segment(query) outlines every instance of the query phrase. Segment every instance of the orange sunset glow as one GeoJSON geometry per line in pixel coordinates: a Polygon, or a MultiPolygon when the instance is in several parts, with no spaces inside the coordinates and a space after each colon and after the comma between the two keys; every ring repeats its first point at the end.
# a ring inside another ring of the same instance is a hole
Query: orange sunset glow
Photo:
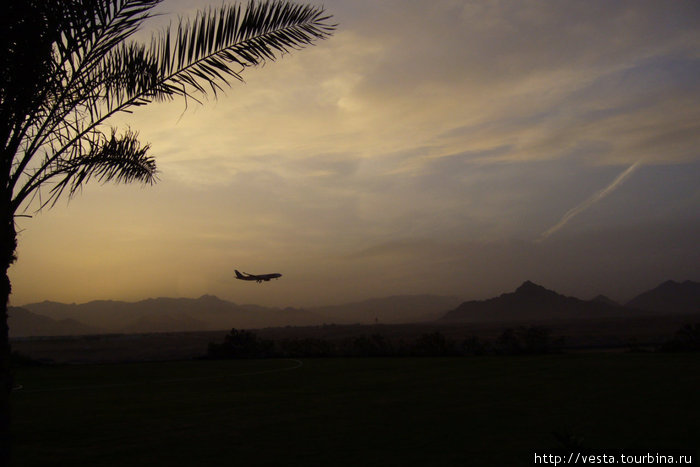
{"type": "MultiPolygon", "coordinates": [[[[197,297],[208,293],[230,301],[280,307],[325,305],[398,294],[428,293],[480,299],[508,290],[529,279],[565,293],[588,298],[601,293],[622,301],[666,279],[700,280],[700,31],[698,2],[505,2],[329,0],[324,5],[339,25],[332,38],[243,73],[245,83],[235,82],[221,94],[199,104],[181,99],[150,105],[110,120],[107,125],[137,131],[158,163],[158,184],[148,186],[89,183],[76,198],[36,214],[31,205],[18,221],[18,261],[11,267],[12,306],[47,300],[80,303],[98,299],[135,301],[151,297],[197,297]],[[281,280],[260,284],[235,281],[234,269],[256,273],[282,272],[281,280]]],[[[168,22],[219,2],[169,0],[158,6],[158,13],[135,38],[144,40],[168,22]]]]}

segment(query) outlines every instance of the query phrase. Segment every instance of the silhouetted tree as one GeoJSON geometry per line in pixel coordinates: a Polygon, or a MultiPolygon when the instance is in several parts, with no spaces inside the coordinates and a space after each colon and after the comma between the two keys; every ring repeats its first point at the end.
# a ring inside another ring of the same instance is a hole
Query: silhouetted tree
{"type": "Polygon", "coordinates": [[[207,357],[214,359],[239,358],[264,358],[272,355],[273,352],[274,342],[260,338],[251,331],[233,329],[224,337],[224,342],[220,344],[214,343],[209,343],[207,357]]]}
{"type": "Polygon", "coordinates": [[[660,351],[677,352],[700,351],[700,323],[695,324],[685,324],[676,332],[674,338],[668,341],[661,346],[660,351]]]}
{"type": "Polygon", "coordinates": [[[32,205],[38,209],[53,206],[64,193],[72,197],[88,180],[154,183],[157,165],[148,152],[149,145],[140,143],[134,130],[105,130],[104,125],[112,115],[150,103],[181,96],[191,100],[208,93],[215,95],[232,80],[240,80],[242,70],[329,36],[335,28],[322,9],[279,1],[251,2],[246,7],[226,6],[201,12],[192,20],[185,19],[154,37],[148,46],[126,42],[148,17],[160,0],[11,0],[0,7],[0,265],[0,416],[1,446],[7,447],[9,394],[11,387],[7,317],[7,305],[11,289],[7,271],[14,261],[17,244],[15,217],[32,205]]]}
{"type": "Polygon", "coordinates": [[[511,355],[519,354],[523,353],[523,346],[518,334],[515,329],[507,328],[499,337],[497,343],[498,348],[500,352],[511,355]]]}
{"type": "Polygon", "coordinates": [[[351,344],[349,353],[354,356],[369,357],[383,357],[392,355],[394,353],[391,343],[382,334],[373,334],[369,336],[360,336],[353,339],[351,344]]]}
{"type": "Polygon", "coordinates": [[[469,355],[485,355],[489,350],[489,346],[487,342],[481,341],[477,336],[472,336],[472,337],[465,339],[462,344],[462,353],[469,355]]]}
{"type": "Polygon", "coordinates": [[[424,334],[417,338],[410,350],[410,354],[416,356],[428,357],[447,356],[456,355],[455,343],[445,338],[446,337],[441,333],[436,331],[436,332],[424,334]]]}
{"type": "Polygon", "coordinates": [[[498,350],[502,353],[510,355],[531,354],[542,354],[555,352],[561,349],[563,342],[561,338],[557,339],[552,338],[550,329],[542,326],[523,327],[515,329],[509,328],[505,330],[498,339],[497,344],[498,350]]]}
{"type": "Polygon", "coordinates": [[[559,349],[562,346],[560,340],[552,338],[551,329],[543,326],[532,326],[522,331],[522,340],[523,340],[526,353],[535,354],[551,353],[559,349]]]}

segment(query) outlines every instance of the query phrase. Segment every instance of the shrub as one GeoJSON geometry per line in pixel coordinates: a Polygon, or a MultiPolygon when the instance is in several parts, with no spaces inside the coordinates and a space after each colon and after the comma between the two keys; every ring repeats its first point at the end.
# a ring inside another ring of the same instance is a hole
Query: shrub
{"type": "Polygon", "coordinates": [[[490,347],[488,343],[480,340],[475,336],[466,339],[462,342],[461,349],[463,354],[468,355],[484,355],[489,353],[490,347]]]}
{"type": "Polygon", "coordinates": [[[274,344],[272,341],[261,339],[252,332],[243,330],[238,330],[234,328],[225,338],[223,344],[209,343],[207,357],[215,359],[238,358],[263,358],[272,356],[274,344]]]}
{"type": "Polygon", "coordinates": [[[560,350],[563,343],[563,339],[553,339],[549,328],[541,326],[533,326],[529,327],[509,328],[502,333],[497,342],[497,348],[500,353],[511,355],[530,354],[543,354],[555,352],[560,350]]]}
{"type": "Polygon", "coordinates": [[[354,356],[369,357],[379,357],[390,356],[394,354],[394,350],[390,342],[382,334],[374,334],[369,336],[361,336],[353,339],[350,345],[349,353],[354,356]]]}
{"type": "Polygon", "coordinates": [[[435,332],[421,335],[410,348],[410,354],[414,356],[430,357],[443,356],[453,356],[457,354],[455,347],[454,342],[447,340],[443,334],[437,331],[435,332]]]}
{"type": "Polygon", "coordinates": [[[687,324],[681,327],[675,334],[674,338],[668,341],[661,346],[660,351],[677,352],[700,351],[700,323],[693,324],[695,325],[687,324]]]}

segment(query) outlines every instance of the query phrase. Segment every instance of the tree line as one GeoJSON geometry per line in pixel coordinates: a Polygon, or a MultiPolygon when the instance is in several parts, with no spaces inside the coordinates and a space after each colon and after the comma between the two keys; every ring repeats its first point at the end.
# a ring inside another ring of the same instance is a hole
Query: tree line
{"type": "Polygon", "coordinates": [[[463,340],[450,339],[438,331],[423,334],[412,339],[391,339],[379,333],[360,335],[356,337],[336,340],[330,340],[312,337],[274,340],[263,338],[251,331],[232,329],[220,343],[214,342],[209,343],[206,358],[213,359],[240,358],[288,358],[331,357],[450,357],[476,355],[530,355],[556,353],[561,351],[564,341],[562,337],[553,337],[550,329],[542,326],[507,328],[494,342],[473,336],[463,340]]]}
{"type": "MultiPolygon", "coordinates": [[[[558,353],[562,352],[565,341],[563,337],[553,336],[551,329],[544,326],[523,326],[515,328],[506,328],[497,339],[490,340],[472,336],[462,340],[449,339],[439,331],[423,334],[412,339],[391,339],[380,333],[365,334],[350,338],[331,340],[312,337],[276,340],[261,338],[252,331],[233,329],[225,337],[223,343],[210,342],[205,358],[212,359],[245,358],[304,358],[327,357],[446,357],[496,355],[538,355],[558,353]]],[[[672,337],[653,349],[659,352],[700,352],[700,323],[683,325],[672,337]]],[[[629,351],[640,351],[635,345],[629,345],[629,351]]]]}

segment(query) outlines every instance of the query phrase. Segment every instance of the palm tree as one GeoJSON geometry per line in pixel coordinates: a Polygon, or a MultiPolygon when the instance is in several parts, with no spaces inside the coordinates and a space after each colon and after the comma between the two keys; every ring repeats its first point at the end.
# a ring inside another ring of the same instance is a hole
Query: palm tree
{"type": "Polygon", "coordinates": [[[14,261],[17,243],[15,219],[33,205],[37,210],[53,206],[62,195],[74,196],[89,180],[152,183],[156,181],[156,165],[147,145],[140,143],[134,130],[105,129],[106,121],[117,112],[127,112],[151,102],[184,97],[186,102],[208,94],[215,95],[232,81],[239,80],[244,69],[278,57],[330,36],[335,29],[324,9],[274,0],[210,9],[199,13],[193,19],[182,19],[154,36],[148,46],[127,41],[150,16],[160,0],[13,0],[0,7],[0,28],[3,32],[0,47],[0,355],[0,391],[3,399],[0,415],[1,445],[7,446],[9,394],[11,389],[7,309],[11,287],[7,272],[14,261]]]}

